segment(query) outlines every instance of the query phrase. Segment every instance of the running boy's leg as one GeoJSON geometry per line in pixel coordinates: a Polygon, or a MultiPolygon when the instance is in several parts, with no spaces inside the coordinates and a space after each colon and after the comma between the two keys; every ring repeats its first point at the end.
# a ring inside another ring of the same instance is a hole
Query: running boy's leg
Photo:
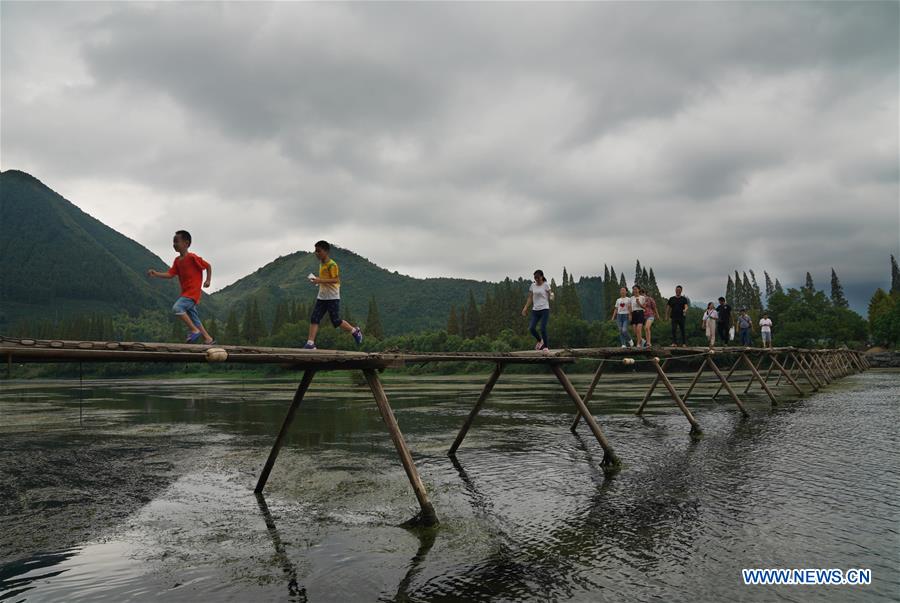
{"type": "Polygon", "coordinates": [[[341,319],[340,314],[340,300],[327,300],[327,311],[334,327],[339,328],[346,332],[350,333],[354,338],[357,344],[362,343],[362,334],[360,329],[341,319]]]}
{"type": "Polygon", "coordinates": [[[206,330],[201,321],[199,315],[198,306],[195,304],[187,309],[187,314],[193,324],[201,334],[204,340],[204,343],[213,343],[213,339],[206,330]]]}
{"type": "MultiPolygon", "coordinates": [[[[176,301],[172,308],[173,312],[186,326],[193,335],[200,332],[194,321],[188,312],[195,307],[195,303],[190,298],[184,297],[179,297],[176,301]]],[[[196,319],[199,323],[199,318],[196,319]]]]}

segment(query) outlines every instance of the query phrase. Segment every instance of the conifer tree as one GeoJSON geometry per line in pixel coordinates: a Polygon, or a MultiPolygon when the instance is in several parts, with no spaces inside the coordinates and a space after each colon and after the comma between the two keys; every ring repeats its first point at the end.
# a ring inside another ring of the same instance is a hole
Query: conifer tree
{"type": "Polygon", "coordinates": [[[776,278],[774,287],[774,291],[778,293],[783,295],[784,294],[784,290],[779,280],[776,278]]]}
{"type": "Polygon", "coordinates": [[[455,305],[452,305],[450,311],[448,319],[447,327],[447,331],[448,335],[460,335],[459,321],[458,319],[455,305]]]}
{"type": "Polygon", "coordinates": [[[835,307],[848,308],[849,304],[843,292],[843,288],[833,267],[831,268],[831,300],[835,307]]]}
{"type": "Polygon", "coordinates": [[[815,293],[815,288],[814,283],[810,273],[807,271],[805,282],[803,289],[810,293],[815,293]]]}
{"type": "Polygon", "coordinates": [[[619,295],[619,280],[616,274],[614,267],[610,265],[610,271],[609,286],[605,288],[606,290],[607,309],[611,309],[615,305],[615,301],[619,295]]]}
{"type": "Polygon", "coordinates": [[[766,301],[773,294],[775,290],[774,285],[770,277],[766,271],[764,271],[765,285],[765,293],[766,301]]]}
{"type": "Polygon", "coordinates": [[[735,295],[735,284],[731,276],[729,275],[726,286],[726,292],[725,294],[726,300],[733,302],[735,295]]]}
{"type": "Polygon", "coordinates": [[[643,277],[643,273],[641,265],[639,260],[636,260],[635,277],[633,283],[634,284],[642,287],[643,277]]]}
{"type": "Polygon", "coordinates": [[[218,331],[218,325],[215,319],[216,318],[212,318],[207,321],[204,325],[206,329],[209,334],[213,339],[217,339],[218,331]]]}
{"type": "Polygon", "coordinates": [[[900,295],[900,268],[898,268],[898,263],[896,259],[892,253],[891,258],[891,283],[890,294],[894,295],[895,294],[900,295]]]}
{"type": "Polygon", "coordinates": [[[478,336],[480,327],[479,324],[480,319],[473,292],[470,288],[469,293],[469,298],[466,313],[465,336],[468,338],[474,338],[478,336]]]}
{"type": "Polygon", "coordinates": [[[271,331],[274,334],[278,332],[288,321],[288,307],[287,302],[282,301],[277,304],[271,331]]]}
{"type": "Polygon", "coordinates": [[[240,342],[240,335],[237,317],[234,309],[232,308],[229,313],[226,321],[224,339],[224,343],[232,345],[238,345],[240,342]]]}
{"type": "Polygon", "coordinates": [[[753,295],[753,289],[746,272],[744,272],[741,287],[741,299],[738,307],[748,308],[752,308],[754,307],[752,299],[753,295]]]}
{"type": "Polygon", "coordinates": [[[368,309],[368,313],[365,325],[366,325],[365,331],[367,336],[377,340],[380,340],[384,338],[384,333],[374,294],[370,299],[368,309]]]}
{"type": "MultiPolygon", "coordinates": [[[[623,272],[620,276],[619,289],[624,288],[628,290],[626,279],[623,272]]],[[[616,300],[618,297],[618,291],[616,294],[616,300]]]]}
{"type": "Polygon", "coordinates": [[[752,297],[749,304],[749,309],[762,310],[762,293],[761,291],[753,270],[751,269],[749,272],[751,278],[752,292],[752,297]]]}

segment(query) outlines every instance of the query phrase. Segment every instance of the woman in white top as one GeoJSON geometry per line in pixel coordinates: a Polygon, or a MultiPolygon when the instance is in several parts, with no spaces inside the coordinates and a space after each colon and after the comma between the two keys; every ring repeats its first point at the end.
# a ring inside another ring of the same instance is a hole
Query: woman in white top
{"type": "Polygon", "coordinates": [[[713,302],[709,302],[706,310],[704,313],[702,320],[706,335],[709,341],[709,347],[713,348],[715,344],[716,329],[718,317],[718,313],[715,309],[713,302]]]}
{"type": "Polygon", "coordinates": [[[761,329],[761,334],[764,347],[772,349],[772,322],[767,313],[763,313],[761,320],[759,322],[761,329]]]}
{"type": "Polygon", "coordinates": [[[626,288],[622,287],[620,290],[620,297],[616,300],[612,315],[611,320],[616,321],[619,331],[620,343],[622,348],[626,348],[629,343],[629,338],[628,326],[631,322],[632,304],[626,288]]]}
{"type": "Polygon", "coordinates": [[[522,316],[527,316],[529,304],[532,308],[529,330],[537,341],[535,350],[548,350],[547,324],[549,317],[549,302],[555,297],[541,270],[535,270],[534,275],[534,281],[530,287],[527,300],[522,312],[522,316]],[[536,328],[540,323],[540,334],[536,328]]]}

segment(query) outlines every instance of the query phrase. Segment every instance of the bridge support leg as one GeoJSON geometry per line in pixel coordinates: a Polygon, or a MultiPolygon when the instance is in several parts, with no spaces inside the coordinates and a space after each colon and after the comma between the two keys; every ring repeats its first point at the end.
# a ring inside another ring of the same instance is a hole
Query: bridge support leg
{"type": "MultiPolygon", "coordinates": [[[[658,373],[654,379],[652,383],[645,394],[638,408],[634,414],[640,416],[658,384],[660,381],[660,377],[658,373]]],[[[662,365],[663,372],[670,360],[667,358],[662,365]]]]}
{"type": "Polygon", "coordinates": [[[558,364],[554,363],[549,366],[569,396],[575,404],[578,411],[583,417],[604,451],[604,455],[601,464],[604,466],[616,466],[620,465],[620,461],[613,449],[602,432],[599,426],[582,399],[577,392],[568,377],[558,364]]]}
{"type": "Polygon", "coordinates": [[[797,391],[800,396],[804,395],[804,392],[786,370],[784,366],[779,362],[775,356],[771,356],[771,360],[780,372],[782,374],[778,377],[784,376],[793,388],[797,391]]]}
{"type": "Polygon", "coordinates": [[[813,390],[816,391],[823,386],[823,382],[817,376],[812,366],[808,361],[803,352],[799,352],[797,357],[799,366],[800,366],[802,372],[813,386],[813,390]]]}
{"type": "Polygon", "coordinates": [[[256,493],[261,493],[263,490],[279,453],[285,437],[293,421],[298,408],[315,375],[316,370],[306,370],[303,374],[301,381],[294,395],[293,400],[274,443],[267,460],[261,473],[254,491],[256,493]]]}
{"type": "Polygon", "coordinates": [[[691,425],[691,433],[698,434],[702,432],[699,424],[695,419],[690,411],[685,404],[664,372],[657,358],[653,357],[652,363],[660,379],[663,383],[672,398],[686,417],[691,425]]]}
{"type": "Polygon", "coordinates": [[[759,374],[755,366],[746,354],[742,353],[741,355],[751,372],[753,378],[757,379],[764,390],[770,399],[773,405],[777,405],[777,400],[773,393],[766,383],[759,374]]]}
{"type": "MultiPolygon", "coordinates": [[[[726,375],[726,380],[729,379],[737,368],[741,361],[739,356],[726,375]]],[[[711,398],[715,399],[721,391],[722,387],[721,384],[711,398]]]]}
{"type": "MultiPolygon", "coordinates": [[[[586,406],[589,401],[602,375],[606,360],[601,360],[583,399],[586,406]]],[[[575,433],[579,423],[581,421],[582,415],[578,412],[570,428],[571,433],[575,433]]]]}
{"type": "MultiPolygon", "coordinates": [[[[693,391],[705,369],[707,365],[706,359],[700,365],[699,369],[695,374],[686,392],[682,395],[682,399],[685,403],[693,391]]],[[[708,353],[705,358],[709,357],[708,353]]]]}
{"type": "Polygon", "coordinates": [[[738,396],[718,367],[714,364],[709,356],[707,356],[704,363],[709,363],[711,369],[719,379],[722,385],[727,391],[737,406],[744,417],[749,417],[749,415],[738,396]]]}
{"type": "MultiPolygon", "coordinates": [[[[753,383],[752,377],[747,383],[743,393],[746,395],[749,391],[753,383]]],[[[756,365],[757,372],[759,369],[763,361],[764,357],[761,355],[756,365]]],[[[768,380],[768,372],[765,379],[768,380]]],[[[770,368],[771,371],[771,365],[770,368]]]]}
{"type": "Polygon", "coordinates": [[[398,425],[379,377],[374,369],[364,369],[363,372],[374,397],[379,410],[384,421],[388,428],[389,433],[414,492],[421,508],[421,513],[418,518],[418,522],[426,526],[435,526],[438,522],[433,506],[429,500],[423,483],[416,469],[411,455],[398,425]]]}
{"type": "Polygon", "coordinates": [[[504,368],[503,364],[498,363],[495,367],[483,389],[476,403],[460,430],[447,455],[453,456],[464,439],[474,420],[499,378],[504,368]]]}

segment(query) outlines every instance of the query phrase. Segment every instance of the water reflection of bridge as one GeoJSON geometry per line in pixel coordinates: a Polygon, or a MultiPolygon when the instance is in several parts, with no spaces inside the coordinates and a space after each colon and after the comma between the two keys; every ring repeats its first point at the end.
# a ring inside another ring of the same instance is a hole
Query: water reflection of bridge
{"type": "Polygon", "coordinates": [[[689,422],[692,434],[700,433],[700,424],[685,403],[691,395],[697,396],[702,375],[708,370],[719,384],[713,398],[724,389],[744,417],[748,414],[734,381],[742,367],[749,375],[743,394],[757,383],[773,404],[778,404],[778,394],[805,395],[849,374],[870,368],[863,353],[847,349],[747,348],[652,348],[634,349],[612,348],[566,349],[550,353],[535,351],[500,353],[384,353],[235,346],[205,346],[178,344],[131,342],[100,342],[0,338],[0,357],[5,357],[10,373],[14,362],[160,362],[276,364],[303,371],[303,375],[255,488],[256,493],[262,492],[302,400],[317,371],[362,371],[421,508],[414,522],[429,525],[437,524],[437,517],[395,417],[379,375],[383,370],[425,363],[450,362],[474,362],[494,365],[494,369],[448,452],[453,458],[506,366],[514,364],[543,366],[551,371],[574,404],[576,413],[571,429],[574,433],[583,419],[603,450],[602,467],[613,468],[619,466],[619,459],[587,405],[601,381],[605,369],[614,364],[646,366],[654,377],[636,411],[640,415],[660,383],[689,422]],[[579,395],[563,368],[585,358],[599,362],[585,395],[579,395]],[[699,365],[687,389],[679,394],[666,370],[679,366],[699,365]],[[719,358],[732,365],[725,373],[719,365],[719,358]]]}

